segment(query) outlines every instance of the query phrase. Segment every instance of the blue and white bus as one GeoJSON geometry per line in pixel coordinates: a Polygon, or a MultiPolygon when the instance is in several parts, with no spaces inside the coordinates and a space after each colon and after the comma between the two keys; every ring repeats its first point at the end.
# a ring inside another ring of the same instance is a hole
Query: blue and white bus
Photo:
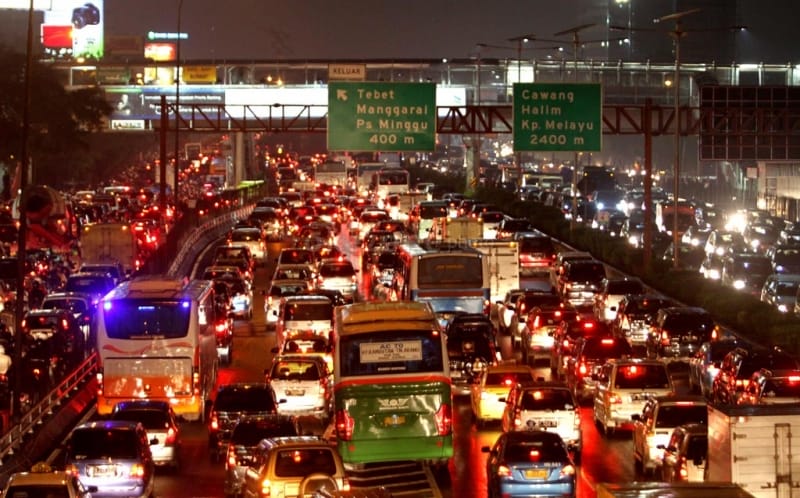
{"type": "Polygon", "coordinates": [[[422,246],[415,243],[409,243],[398,246],[398,259],[399,269],[394,273],[393,294],[399,300],[423,302],[429,303],[443,325],[458,313],[487,313],[490,305],[490,280],[488,260],[481,252],[467,246],[441,245],[443,246],[428,245],[422,246]]]}

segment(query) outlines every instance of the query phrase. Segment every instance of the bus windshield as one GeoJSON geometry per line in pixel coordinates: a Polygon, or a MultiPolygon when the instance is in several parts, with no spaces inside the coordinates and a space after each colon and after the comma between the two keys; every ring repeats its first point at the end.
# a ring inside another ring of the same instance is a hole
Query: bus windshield
{"type": "Polygon", "coordinates": [[[444,371],[443,360],[444,356],[440,334],[436,331],[400,330],[383,330],[383,331],[366,334],[345,335],[340,338],[340,358],[339,367],[341,377],[368,375],[395,375],[401,373],[435,373],[444,371]]]}
{"type": "Polygon", "coordinates": [[[423,257],[419,259],[418,285],[420,289],[448,287],[461,288],[479,288],[484,286],[482,259],[473,255],[458,255],[444,254],[431,257],[423,257]]]}
{"type": "Polygon", "coordinates": [[[112,339],[150,339],[154,337],[169,338],[179,338],[187,335],[191,313],[191,304],[187,301],[119,300],[104,302],[104,321],[108,337],[112,339]]]}

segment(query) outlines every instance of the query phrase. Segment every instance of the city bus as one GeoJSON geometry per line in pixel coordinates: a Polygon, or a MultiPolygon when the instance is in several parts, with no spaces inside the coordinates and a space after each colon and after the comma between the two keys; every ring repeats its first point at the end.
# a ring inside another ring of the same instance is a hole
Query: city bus
{"type": "Polygon", "coordinates": [[[136,399],[150,399],[170,402],[176,414],[189,421],[202,420],[207,402],[215,386],[218,361],[214,326],[216,322],[212,282],[205,280],[182,281],[163,276],[151,275],[138,277],[120,284],[105,296],[98,305],[97,324],[97,346],[99,358],[97,412],[102,415],[111,413],[115,405],[122,401],[136,399]]]}
{"type": "Polygon", "coordinates": [[[365,162],[363,163],[359,163],[356,168],[356,188],[359,194],[366,195],[370,190],[374,179],[375,179],[378,172],[387,166],[381,162],[365,162]]]}
{"type": "Polygon", "coordinates": [[[406,243],[399,246],[397,250],[398,267],[395,272],[392,291],[393,295],[397,300],[429,303],[443,325],[457,313],[487,313],[490,305],[490,278],[488,261],[484,254],[472,247],[454,244],[428,244],[406,243]]]}
{"type": "Polygon", "coordinates": [[[345,161],[341,160],[329,160],[314,165],[314,180],[317,185],[339,186],[343,187],[347,185],[348,176],[347,167],[345,161]]]}
{"type": "Polygon", "coordinates": [[[389,195],[405,193],[409,191],[410,187],[409,182],[409,172],[401,168],[386,168],[377,172],[375,191],[376,204],[380,205],[389,195]]]}
{"type": "Polygon", "coordinates": [[[355,464],[398,461],[421,461],[445,465],[453,453],[453,401],[445,337],[429,304],[409,302],[382,302],[377,303],[360,303],[337,307],[334,316],[334,378],[335,424],[338,449],[345,463],[355,464]]]}

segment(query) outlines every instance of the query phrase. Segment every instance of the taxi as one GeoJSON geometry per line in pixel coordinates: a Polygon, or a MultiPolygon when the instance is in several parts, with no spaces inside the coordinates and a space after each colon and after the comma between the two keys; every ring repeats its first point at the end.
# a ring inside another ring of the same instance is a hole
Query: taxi
{"type": "Polygon", "coordinates": [[[491,365],[483,371],[479,381],[471,386],[471,404],[473,416],[478,426],[482,427],[487,422],[498,421],[502,419],[506,404],[506,400],[512,387],[520,383],[531,382],[535,380],[532,369],[528,366],[512,364],[502,364],[495,366],[491,365]]]}
{"type": "Polygon", "coordinates": [[[0,496],[6,497],[27,496],[56,496],[68,498],[90,498],[92,493],[97,492],[97,486],[85,487],[74,474],[61,471],[53,471],[46,463],[36,463],[30,472],[21,472],[12,474],[0,496]]]}

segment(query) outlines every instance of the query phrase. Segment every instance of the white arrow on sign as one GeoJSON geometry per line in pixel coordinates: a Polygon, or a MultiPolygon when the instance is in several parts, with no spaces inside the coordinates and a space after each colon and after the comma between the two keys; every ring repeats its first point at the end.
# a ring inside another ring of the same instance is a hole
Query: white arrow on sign
{"type": "Polygon", "coordinates": [[[337,100],[348,101],[347,92],[345,89],[338,89],[337,92],[337,100]]]}

